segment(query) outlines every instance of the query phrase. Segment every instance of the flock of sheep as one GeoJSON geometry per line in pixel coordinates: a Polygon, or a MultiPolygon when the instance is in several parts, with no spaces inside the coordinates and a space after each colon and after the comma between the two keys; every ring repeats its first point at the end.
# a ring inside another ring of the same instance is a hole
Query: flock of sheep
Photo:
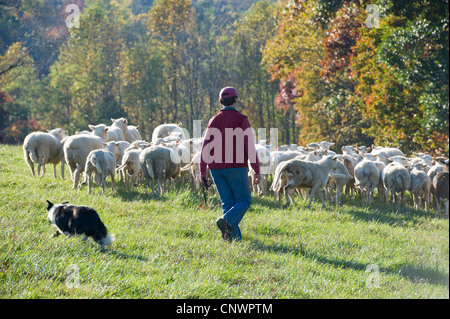
{"type": "MultiPolygon", "coordinates": [[[[338,205],[345,185],[345,193],[351,196],[361,194],[363,205],[370,205],[374,200],[374,189],[378,188],[378,198],[388,204],[390,196],[392,203],[404,204],[406,191],[410,192],[413,198],[415,208],[419,209],[422,203],[425,209],[429,209],[432,196],[439,215],[443,213],[448,219],[449,195],[449,160],[442,157],[434,158],[427,154],[418,153],[408,159],[400,149],[387,147],[360,147],[346,146],[342,147],[342,154],[337,154],[329,149],[335,144],[324,141],[320,143],[311,143],[305,147],[294,145],[282,146],[277,149],[260,140],[255,146],[261,169],[260,183],[252,188],[255,193],[263,194],[268,192],[268,177],[272,176],[272,184],[270,188],[281,206],[283,192],[286,199],[286,206],[292,202],[294,190],[306,198],[309,191],[309,207],[313,198],[317,194],[325,206],[322,190],[328,199],[338,205]]],[[[138,185],[146,180],[155,196],[154,183],[156,183],[158,196],[162,194],[167,180],[172,180],[172,188],[175,183],[193,183],[197,191],[201,187],[199,167],[202,138],[187,138],[180,124],[163,124],[154,129],[151,142],[143,141],[137,127],[128,125],[126,118],[112,119],[112,125],[89,125],[90,131],[83,131],[71,136],[66,136],[64,130],[59,128],[47,132],[33,132],[25,138],[23,147],[25,159],[35,177],[34,164],[37,164],[37,176],[45,174],[45,164],[51,162],[56,179],[56,165],[61,162],[61,175],[64,180],[64,164],[69,166],[74,189],[86,183],[90,194],[93,174],[95,184],[100,185],[105,193],[105,179],[110,175],[112,191],[114,190],[116,173],[129,188],[138,185]]],[[[249,166],[249,174],[252,178],[254,173],[249,166]]]]}

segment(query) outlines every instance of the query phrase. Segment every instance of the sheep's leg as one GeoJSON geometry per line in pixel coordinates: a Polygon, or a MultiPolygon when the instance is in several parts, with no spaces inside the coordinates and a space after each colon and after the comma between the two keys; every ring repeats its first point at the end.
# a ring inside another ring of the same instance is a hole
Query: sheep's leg
{"type": "Polygon", "coordinates": [[[31,170],[33,177],[36,177],[34,167],[34,163],[30,162],[32,163],[29,163],[27,162],[31,170]]]}
{"type": "Polygon", "coordinates": [[[92,173],[90,172],[91,173],[86,173],[88,188],[88,194],[92,193],[91,192],[92,177],[92,173]]]}
{"type": "Polygon", "coordinates": [[[157,182],[157,196],[159,197],[163,195],[163,187],[164,181],[161,182],[161,181],[158,177],[157,182]]]}
{"type": "MultiPolygon", "coordinates": [[[[316,187],[312,187],[314,188],[311,188],[309,201],[308,208],[312,207],[311,206],[312,200],[316,192],[317,188],[316,187]]],[[[322,202],[323,204],[323,197],[321,197],[322,202]]]]}
{"type": "Polygon", "coordinates": [[[290,186],[292,185],[288,184],[284,187],[284,192],[286,200],[286,207],[288,207],[291,203],[291,201],[289,195],[290,186]]]}
{"type": "Polygon", "coordinates": [[[336,189],[335,200],[335,205],[338,206],[340,202],[342,191],[341,187],[339,186],[338,185],[336,189]]]}
{"type": "Polygon", "coordinates": [[[64,158],[61,158],[60,162],[61,164],[61,175],[63,181],[65,177],[64,176],[65,162],[64,158]]]}
{"type": "Polygon", "coordinates": [[[76,167],[76,163],[69,162],[68,164],[71,177],[72,182],[74,180],[74,176],[77,165],[76,167]]]}
{"type": "Polygon", "coordinates": [[[319,197],[322,203],[322,207],[325,208],[326,206],[324,199],[324,196],[321,190],[317,189],[319,190],[315,191],[319,193],[319,197]]]}
{"type": "Polygon", "coordinates": [[[400,195],[401,197],[400,201],[401,199],[401,205],[404,205],[405,203],[405,191],[402,191],[400,195]]]}
{"type": "Polygon", "coordinates": [[[42,163],[39,161],[37,164],[37,176],[40,177],[41,177],[41,171],[42,163]]]}
{"type": "Polygon", "coordinates": [[[53,173],[55,180],[57,178],[56,173],[56,165],[57,164],[53,163],[53,173]]]}
{"type": "Polygon", "coordinates": [[[105,194],[105,189],[106,179],[106,175],[102,175],[101,185],[102,187],[102,194],[105,194]]]}
{"type": "Polygon", "coordinates": [[[115,180],[114,171],[110,174],[111,180],[111,188],[113,192],[114,190],[115,184],[115,180]]]}
{"type": "Polygon", "coordinates": [[[445,217],[448,218],[449,218],[449,200],[447,200],[445,206],[445,217]]]}
{"type": "Polygon", "coordinates": [[[33,177],[37,176],[35,175],[34,164],[32,160],[31,161],[30,156],[28,152],[29,151],[24,151],[24,155],[26,163],[27,163],[31,170],[33,177]]]}
{"type": "Polygon", "coordinates": [[[45,165],[44,161],[43,160],[41,165],[42,169],[42,178],[44,176],[46,172],[45,165]]]}
{"type": "Polygon", "coordinates": [[[149,181],[149,185],[152,191],[152,196],[155,196],[153,185],[154,183],[153,179],[150,179],[149,181]]]}
{"type": "Polygon", "coordinates": [[[290,192],[289,192],[288,196],[289,196],[294,206],[297,206],[297,204],[294,198],[294,194],[290,192]]]}
{"type": "Polygon", "coordinates": [[[440,198],[438,197],[436,197],[437,211],[439,215],[439,217],[441,217],[440,202],[440,198]]]}
{"type": "MultiPolygon", "coordinates": [[[[83,170],[83,166],[80,164],[79,164],[74,172],[74,180],[72,189],[75,189],[79,187],[80,176],[83,170]]],[[[85,183],[86,181],[86,176],[84,182],[85,183]]]]}
{"type": "Polygon", "coordinates": [[[278,198],[278,204],[281,209],[282,206],[282,195],[283,195],[281,191],[281,189],[277,192],[278,198]]]}

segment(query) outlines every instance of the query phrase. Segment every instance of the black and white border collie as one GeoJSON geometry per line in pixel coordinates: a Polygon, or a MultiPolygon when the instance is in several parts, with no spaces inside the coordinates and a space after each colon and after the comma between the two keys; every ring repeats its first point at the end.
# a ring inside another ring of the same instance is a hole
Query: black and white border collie
{"type": "Polygon", "coordinates": [[[99,244],[102,251],[106,245],[107,246],[111,245],[114,239],[112,235],[108,235],[107,230],[97,213],[93,208],[86,206],[78,206],[69,204],[66,202],[56,205],[47,200],[48,205],[47,210],[47,220],[59,230],[51,237],[57,237],[60,233],[69,237],[75,235],[83,235],[83,241],[90,237],[97,243],[99,244]]]}

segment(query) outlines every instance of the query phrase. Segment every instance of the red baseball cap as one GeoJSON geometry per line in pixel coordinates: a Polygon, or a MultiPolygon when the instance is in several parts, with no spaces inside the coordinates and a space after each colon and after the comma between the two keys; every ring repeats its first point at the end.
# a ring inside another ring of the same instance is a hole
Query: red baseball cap
{"type": "Polygon", "coordinates": [[[238,97],[236,89],[232,87],[226,87],[221,90],[219,95],[220,99],[234,97],[238,97]]]}

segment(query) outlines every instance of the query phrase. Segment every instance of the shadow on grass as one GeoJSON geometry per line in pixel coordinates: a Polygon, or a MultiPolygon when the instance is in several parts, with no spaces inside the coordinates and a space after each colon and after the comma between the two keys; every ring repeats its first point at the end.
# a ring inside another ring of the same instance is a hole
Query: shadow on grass
{"type": "MultiPolygon", "coordinates": [[[[295,245],[278,244],[272,243],[268,244],[254,238],[250,238],[251,243],[249,245],[251,248],[256,250],[278,254],[290,254],[296,256],[300,256],[327,265],[337,269],[350,269],[358,271],[366,271],[371,264],[372,263],[365,263],[354,260],[347,260],[340,258],[331,258],[320,255],[312,251],[309,251],[304,248],[303,244],[295,245]]],[[[409,280],[414,283],[427,283],[449,287],[449,275],[439,270],[410,264],[411,263],[405,263],[389,267],[380,267],[379,271],[381,274],[394,275],[399,275],[409,280]]]]}
{"type": "Polygon", "coordinates": [[[408,224],[419,224],[423,223],[423,218],[432,218],[437,217],[435,213],[431,211],[417,210],[412,207],[396,205],[388,206],[382,203],[376,203],[366,209],[352,205],[344,212],[351,215],[356,219],[368,222],[374,222],[384,223],[391,226],[398,226],[408,224]]]}
{"type": "Polygon", "coordinates": [[[125,253],[114,249],[109,249],[108,248],[107,253],[119,259],[129,260],[131,259],[139,261],[148,261],[148,258],[140,255],[132,254],[125,253]]]}

